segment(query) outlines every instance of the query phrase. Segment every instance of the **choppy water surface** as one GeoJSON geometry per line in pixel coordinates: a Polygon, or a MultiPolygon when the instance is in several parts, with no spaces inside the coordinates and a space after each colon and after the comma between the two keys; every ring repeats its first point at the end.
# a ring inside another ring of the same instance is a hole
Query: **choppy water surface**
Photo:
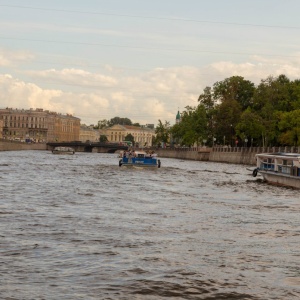
{"type": "Polygon", "coordinates": [[[0,152],[0,299],[233,299],[300,299],[300,196],[296,190],[269,186],[250,175],[245,166],[166,159],[162,158],[162,168],[153,170],[119,168],[116,154],[79,153],[72,156],[57,156],[41,151],[22,151],[18,152],[0,152]]]}

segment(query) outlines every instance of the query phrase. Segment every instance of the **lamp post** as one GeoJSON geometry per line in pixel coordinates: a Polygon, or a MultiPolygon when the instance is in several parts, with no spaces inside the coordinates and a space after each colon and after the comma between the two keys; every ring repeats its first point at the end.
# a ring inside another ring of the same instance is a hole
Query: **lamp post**
{"type": "Polygon", "coordinates": [[[216,140],[216,139],[217,138],[213,137],[213,146],[214,148],[214,144],[216,140]]]}
{"type": "Polygon", "coordinates": [[[247,147],[248,140],[249,139],[245,138],[245,147],[247,147]]]}
{"type": "Polygon", "coordinates": [[[230,144],[232,148],[233,138],[233,127],[232,126],[234,125],[230,124],[230,140],[231,138],[230,143],[230,144]]]}

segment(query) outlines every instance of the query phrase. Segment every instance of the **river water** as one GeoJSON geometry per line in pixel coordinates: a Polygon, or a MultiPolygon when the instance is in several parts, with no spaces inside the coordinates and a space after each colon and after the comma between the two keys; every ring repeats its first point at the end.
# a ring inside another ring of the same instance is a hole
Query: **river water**
{"type": "Polygon", "coordinates": [[[153,170],[119,167],[117,154],[77,153],[73,156],[58,156],[46,151],[18,151],[14,152],[0,152],[0,299],[223,299],[300,299],[300,202],[299,191],[266,185],[259,177],[253,178],[246,166],[161,158],[162,168],[153,170]]]}

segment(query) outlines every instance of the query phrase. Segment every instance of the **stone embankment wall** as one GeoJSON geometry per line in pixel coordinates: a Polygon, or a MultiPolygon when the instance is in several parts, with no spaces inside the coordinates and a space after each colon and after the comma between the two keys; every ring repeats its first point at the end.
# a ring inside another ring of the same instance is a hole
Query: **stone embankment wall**
{"type": "Polygon", "coordinates": [[[249,148],[243,147],[233,147],[231,148],[219,147],[217,148],[213,148],[210,154],[210,161],[219,162],[250,165],[256,165],[256,161],[255,156],[257,153],[270,152],[274,152],[272,151],[258,147],[253,147],[249,148]]]}
{"type": "Polygon", "coordinates": [[[296,153],[300,153],[300,147],[239,147],[222,147],[206,148],[202,147],[200,148],[195,147],[193,148],[161,149],[156,150],[159,156],[163,157],[194,160],[201,161],[207,161],[228,163],[239,164],[252,165],[256,165],[255,155],[259,153],[272,153],[279,152],[296,153]]]}
{"type": "Polygon", "coordinates": [[[11,141],[0,141],[0,151],[11,151],[30,150],[46,150],[47,147],[45,143],[29,143],[31,144],[21,142],[11,141]]]}
{"type": "Polygon", "coordinates": [[[211,153],[211,148],[178,148],[176,149],[156,149],[155,151],[158,155],[160,157],[170,158],[183,159],[190,160],[205,161],[209,161],[210,151],[211,153]]]}

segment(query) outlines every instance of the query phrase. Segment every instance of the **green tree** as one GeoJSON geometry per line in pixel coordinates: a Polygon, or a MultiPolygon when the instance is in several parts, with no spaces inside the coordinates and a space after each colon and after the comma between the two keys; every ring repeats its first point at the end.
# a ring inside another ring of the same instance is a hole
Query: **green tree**
{"type": "Polygon", "coordinates": [[[215,123],[215,129],[217,141],[224,142],[229,145],[233,146],[236,138],[235,127],[239,123],[242,112],[240,105],[236,100],[232,99],[233,100],[228,100],[223,102],[216,107],[215,123]]]}
{"type": "Polygon", "coordinates": [[[252,139],[256,140],[260,139],[262,134],[265,130],[263,126],[262,118],[257,114],[256,113],[251,111],[250,106],[248,109],[243,112],[241,116],[240,121],[236,126],[236,134],[244,141],[246,137],[248,140],[252,139]]]}
{"type": "Polygon", "coordinates": [[[173,126],[171,130],[172,136],[174,140],[182,145],[193,146],[191,145],[203,143],[203,140],[207,140],[208,132],[207,133],[208,124],[204,105],[201,104],[196,107],[187,106],[185,111],[181,115],[181,122],[173,126]]]}
{"type": "Polygon", "coordinates": [[[276,145],[281,142],[277,139],[279,139],[280,131],[278,125],[278,115],[282,112],[287,112],[292,110],[292,100],[293,89],[291,84],[288,78],[284,75],[281,75],[276,78],[270,76],[265,79],[261,80],[261,82],[256,89],[254,96],[253,105],[253,109],[261,116],[263,125],[265,130],[262,133],[261,141],[262,146],[276,145]]]}
{"type": "Polygon", "coordinates": [[[213,87],[213,95],[214,99],[220,103],[227,101],[232,101],[234,100],[238,102],[242,110],[245,110],[247,107],[252,105],[253,96],[255,89],[255,84],[247,80],[240,76],[233,76],[231,77],[219,82],[216,82],[213,87]]]}
{"type": "Polygon", "coordinates": [[[174,125],[172,131],[173,137],[177,140],[179,140],[181,145],[184,145],[189,146],[193,145],[197,138],[196,139],[196,134],[194,125],[193,120],[193,116],[195,108],[188,106],[187,106],[185,111],[182,112],[181,117],[181,122],[175,126],[174,125]]]}
{"type": "Polygon", "coordinates": [[[116,124],[125,125],[132,125],[132,123],[130,119],[129,118],[125,118],[115,117],[111,119],[110,118],[109,125],[109,126],[118,125],[116,124]]]}
{"type": "Polygon", "coordinates": [[[107,136],[105,135],[100,135],[99,141],[102,142],[107,142],[108,140],[107,136]]]}
{"type": "Polygon", "coordinates": [[[156,144],[162,143],[166,143],[165,144],[169,142],[170,134],[170,123],[167,121],[164,122],[166,123],[162,123],[162,122],[159,118],[158,123],[158,124],[155,129],[156,136],[155,141],[156,144]]]}
{"type": "Polygon", "coordinates": [[[293,110],[295,110],[300,109],[300,80],[298,79],[290,83],[290,87],[291,105],[293,110]]]}
{"type": "Polygon", "coordinates": [[[216,112],[215,105],[216,107],[216,102],[213,96],[212,90],[210,87],[206,87],[201,95],[199,96],[198,101],[204,107],[206,114],[208,135],[211,140],[211,142],[215,135],[215,118],[216,112]]]}
{"type": "Polygon", "coordinates": [[[201,93],[198,99],[198,102],[203,105],[207,112],[208,111],[214,109],[215,103],[215,99],[213,97],[212,91],[211,87],[206,87],[203,91],[202,95],[201,93]]]}
{"type": "Polygon", "coordinates": [[[280,128],[281,133],[279,137],[279,141],[284,145],[293,146],[300,146],[300,109],[289,112],[285,112],[280,115],[280,120],[278,124],[279,130],[280,128]]]}
{"type": "Polygon", "coordinates": [[[270,76],[265,79],[261,80],[261,82],[256,89],[254,94],[253,107],[256,111],[261,111],[264,106],[268,105],[268,109],[272,108],[272,111],[290,111],[292,108],[291,93],[292,95],[292,86],[289,80],[285,75],[281,75],[276,78],[270,76]]]}
{"type": "Polygon", "coordinates": [[[133,145],[135,144],[134,137],[132,134],[127,134],[125,137],[125,141],[131,141],[133,145]]]}
{"type": "Polygon", "coordinates": [[[93,127],[96,129],[101,129],[105,128],[109,126],[109,121],[105,119],[101,120],[99,120],[97,126],[93,127]]]}

